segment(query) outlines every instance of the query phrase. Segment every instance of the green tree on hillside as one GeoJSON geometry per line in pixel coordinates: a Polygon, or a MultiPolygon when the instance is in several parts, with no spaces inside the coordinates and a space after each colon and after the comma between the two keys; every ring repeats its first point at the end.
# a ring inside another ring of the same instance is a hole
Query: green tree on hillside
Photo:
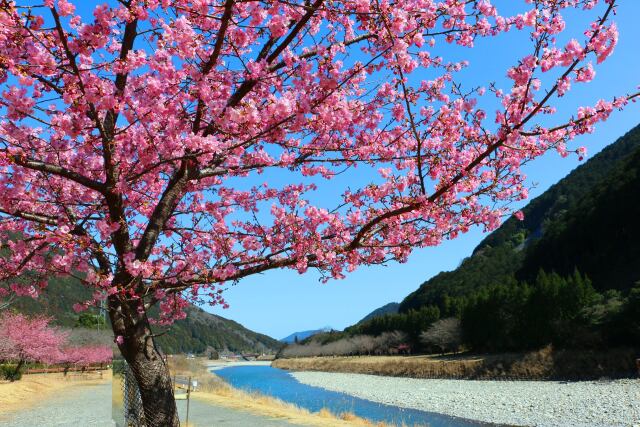
{"type": "Polygon", "coordinates": [[[74,326],[79,327],[93,329],[104,329],[106,325],[105,318],[99,315],[100,314],[95,314],[87,312],[84,312],[79,314],[78,318],[74,326]]]}
{"type": "Polygon", "coordinates": [[[591,323],[588,314],[588,308],[598,301],[598,295],[593,288],[589,279],[576,271],[571,276],[563,277],[555,273],[547,273],[540,271],[533,285],[513,282],[484,289],[470,298],[462,316],[462,326],[464,339],[473,349],[495,351],[534,349],[549,344],[563,346],[584,344],[581,340],[591,323]]]}

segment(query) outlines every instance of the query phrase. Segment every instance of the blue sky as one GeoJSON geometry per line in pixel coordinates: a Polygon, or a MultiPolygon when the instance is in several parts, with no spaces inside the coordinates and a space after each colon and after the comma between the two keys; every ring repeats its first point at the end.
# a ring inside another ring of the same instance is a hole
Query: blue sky
{"type": "MultiPolygon", "coordinates": [[[[295,331],[320,328],[326,326],[341,329],[356,322],[371,311],[389,302],[400,301],[423,282],[439,272],[454,269],[473,249],[485,235],[480,230],[474,229],[454,240],[445,242],[439,247],[416,250],[406,264],[391,263],[387,266],[362,267],[342,280],[321,284],[317,274],[311,270],[302,276],[293,271],[273,271],[246,279],[226,291],[225,296],[230,305],[229,309],[207,307],[206,310],[237,321],[251,329],[279,339],[295,331]]],[[[616,19],[620,33],[620,41],[612,57],[596,68],[597,76],[593,83],[575,87],[566,99],[557,104],[560,117],[569,117],[579,105],[593,104],[600,98],[609,98],[636,90],[640,82],[640,58],[639,54],[640,28],[636,20],[640,13],[640,2],[636,0],[621,0],[616,19]]],[[[506,68],[530,50],[524,34],[511,33],[498,39],[481,40],[474,51],[451,47],[447,55],[470,59],[471,65],[465,72],[469,85],[478,84],[487,85],[492,81],[503,82],[506,68]]],[[[587,146],[590,157],[640,122],[640,106],[635,103],[622,112],[617,112],[606,122],[600,125],[594,134],[581,137],[574,142],[574,147],[587,146]]],[[[554,151],[547,154],[525,168],[530,184],[536,186],[529,193],[533,199],[580,164],[575,156],[563,159],[554,151]]],[[[583,41],[584,20],[577,21],[569,19],[571,36],[583,41]]],[[[502,13],[509,12],[500,6],[522,2],[494,1],[502,13]]]]}

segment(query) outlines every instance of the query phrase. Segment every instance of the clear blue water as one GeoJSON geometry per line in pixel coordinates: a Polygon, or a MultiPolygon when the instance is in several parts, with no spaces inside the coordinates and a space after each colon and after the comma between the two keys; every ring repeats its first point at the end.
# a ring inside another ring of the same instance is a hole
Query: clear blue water
{"type": "Polygon", "coordinates": [[[216,370],[215,374],[221,377],[234,387],[248,391],[253,391],[272,396],[284,401],[289,402],[313,412],[326,408],[335,413],[351,412],[360,417],[373,421],[383,421],[391,424],[402,425],[428,425],[432,427],[463,427],[488,425],[477,422],[411,409],[402,408],[370,401],[345,394],[303,384],[299,382],[286,371],[268,366],[238,366],[216,370]]]}

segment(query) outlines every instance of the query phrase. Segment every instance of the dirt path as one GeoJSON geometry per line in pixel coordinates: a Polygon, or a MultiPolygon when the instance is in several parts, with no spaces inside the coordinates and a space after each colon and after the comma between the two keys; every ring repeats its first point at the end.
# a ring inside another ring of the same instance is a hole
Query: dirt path
{"type": "Polygon", "coordinates": [[[112,427],[111,414],[111,383],[96,385],[79,385],[75,387],[65,389],[53,397],[48,398],[37,403],[29,408],[0,416],[0,426],[13,427],[38,426],[49,427],[75,426],[100,427],[112,427]]]}
{"type": "MultiPolygon", "coordinates": [[[[25,427],[29,426],[48,427],[114,427],[111,415],[111,382],[103,384],[93,385],[80,385],[62,390],[55,395],[44,399],[28,408],[0,415],[0,427],[25,427]]],[[[285,421],[256,415],[240,411],[217,406],[203,401],[192,399],[189,408],[189,427],[231,426],[236,427],[290,427],[296,426],[285,421]]],[[[186,417],[186,401],[177,401],[180,419],[184,422],[186,417]]]]}
{"type": "MultiPolygon", "coordinates": [[[[192,399],[189,405],[189,426],[200,427],[226,426],[233,427],[293,427],[297,425],[285,421],[252,414],[245,412],[213,405],[207,402],[196,399],[192,399]]],[[[186,415],[186,401],[180,399],[177,403],[181,421],[184,423],[186,415]]]]}

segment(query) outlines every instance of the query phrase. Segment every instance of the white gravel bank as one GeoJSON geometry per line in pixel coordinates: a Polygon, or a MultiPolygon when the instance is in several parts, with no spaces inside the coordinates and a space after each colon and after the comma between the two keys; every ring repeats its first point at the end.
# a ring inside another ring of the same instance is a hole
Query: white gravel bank
{"type": "Polygon", "coordinates": [[[588,382],[506,381],[436,380],[386,377],[358,374],[311,372],[293,372],[293,376],[302,383],[344,393],[382,403],[493,423],[528,426],[640,426],[640,380],[625,380],[588,382]]]}

